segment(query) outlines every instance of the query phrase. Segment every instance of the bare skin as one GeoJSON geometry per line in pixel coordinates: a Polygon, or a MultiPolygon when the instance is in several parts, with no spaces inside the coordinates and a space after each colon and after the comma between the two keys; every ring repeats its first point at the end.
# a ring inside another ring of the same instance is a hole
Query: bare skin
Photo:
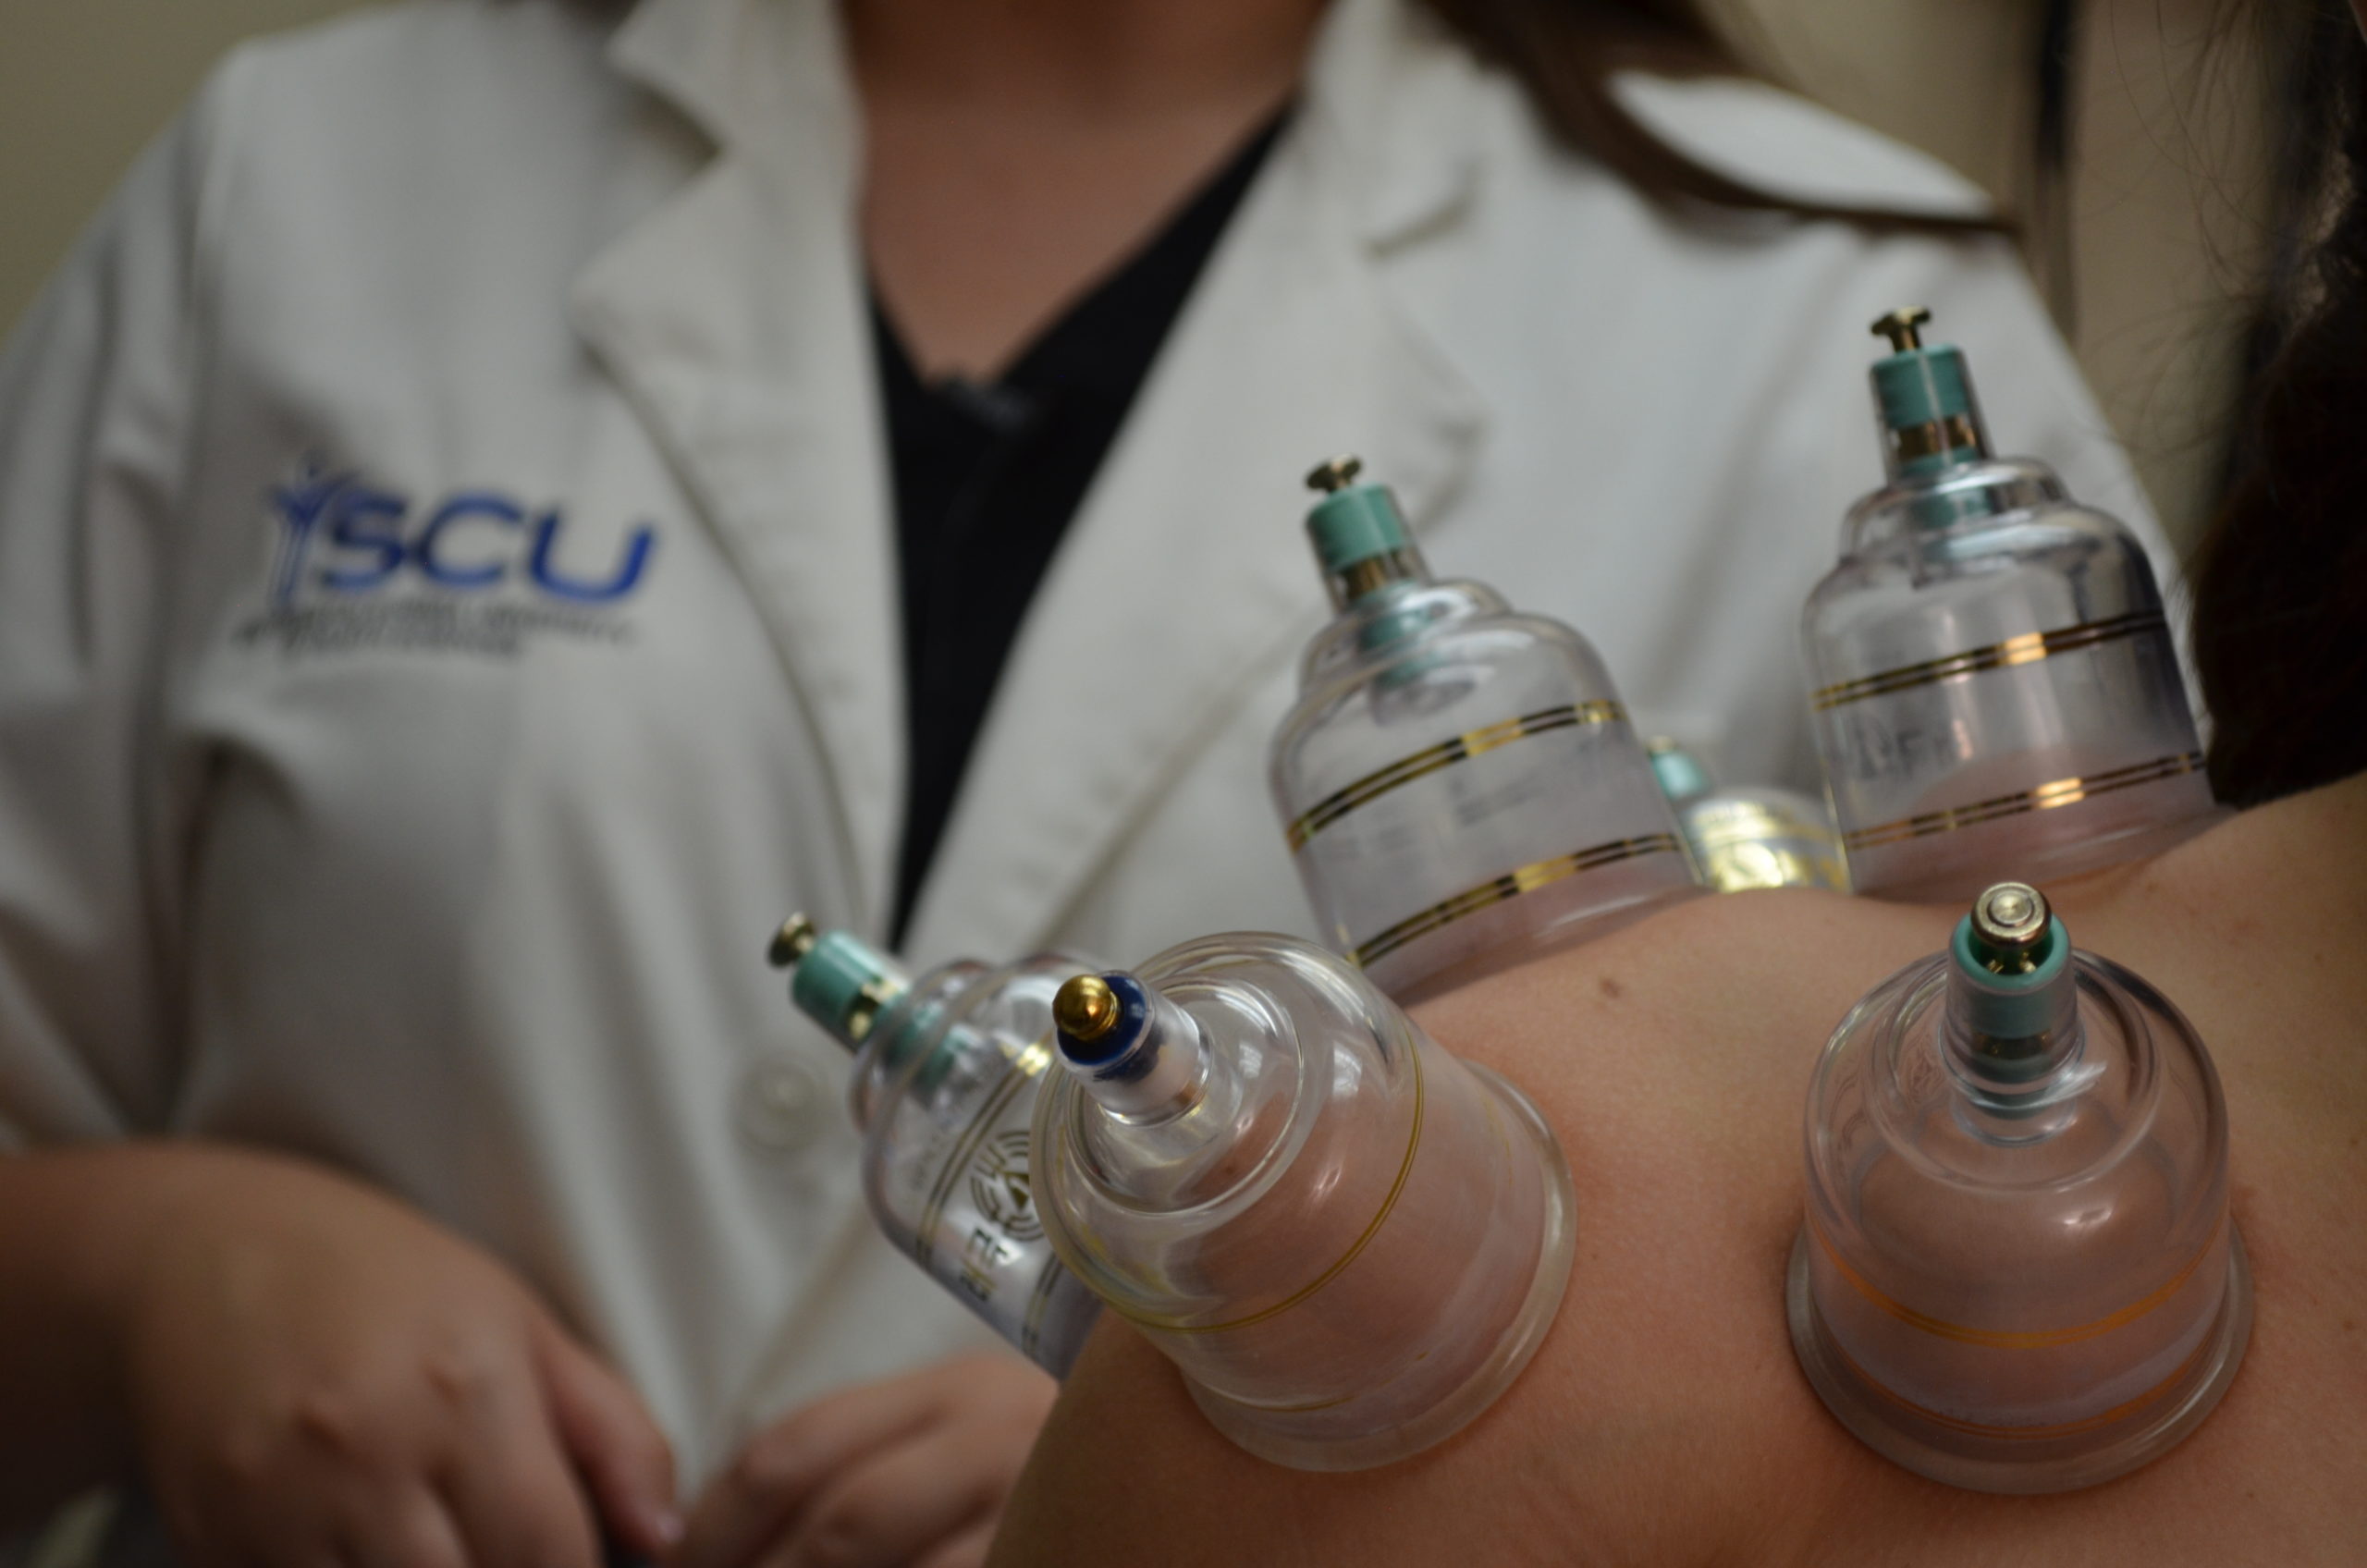
{"type": "Polygon", "coordinates": [[[1800,1215],[1800,1125],[1809,1068],[1834,1024],[1860,994],[1901,964],[1939,949],[1957,911],[1907,909],[1803,891],[1699,900],[1597,943],[1439,1000],[1420,1014],[1441,1042],[1521,1082],[1557,1128],[1578,1183],[1580,1227],[1575,1275],[1551,1335],[1524,1379],[1472,1428],[1428,1455],[1361,1476],[1311,1476],[1260,1464],[1229,1445],[1197,1415],[1167,1361],[1107,1318],[1069,1382],[1012,1504],[994,1562],[1677,1564],[2357,1563],[2367,1543],[2367,778],[2238,816],[2156,861],[2053,889],[2076,940],[2149,976],[2186,1011],[2212,1049],[2230,1104],[2235,1210],[2256,1269],[2257,1318],[2246,1366],[2222,1406],[2194,1436],[2145,1471],[2089,1491],[2037,1500],[1986,1497],[1922,1481],[1862,1448],[1826,1414],[1796,1367],[1786,1336],[1780,1284],[1800,1215]]]}
{"type": "Polygon", "coordinates": [[[508,1268],[394,1201],[339,1175],[289,1158],[202,1144],[140,1143],[0,1158],[0,1343],[40,1354],[0,1355],[0,1527],[28,1523],[77,1486],[143,1478],[189,1564],[401,1563],[437,1568],[499,1562],[596,1568],[602,1535],[639,1551],[658,1550],[677,1535],[671,1459],[664,1438],[627,1385],[575,1341],[508,1268]]]}
{"type": "Polygon", "coordinates": [[[918,0],[852,0],[845,9],[865,119],[867,164],[861,227],[876,288],[925,373],[987,380],[1005,367],[1037,332],[1147,239],[1294,90],[1323,0],[1199,0],[1182,6],[1146,0],[986,0],[952,6],[918,0]]]}
{"type": "Polygon", "coordinates": [[[1046,1374],[1013,1356],[961,1356],[899,1378],[836,1392],[770,1426],[752,1439],[700,1499],[669,1568],[729,1568],[737,1564],[968,1568],[983,1562],[1019,1466],[1052,1403],[1057,1387],[1046,1374]]]}

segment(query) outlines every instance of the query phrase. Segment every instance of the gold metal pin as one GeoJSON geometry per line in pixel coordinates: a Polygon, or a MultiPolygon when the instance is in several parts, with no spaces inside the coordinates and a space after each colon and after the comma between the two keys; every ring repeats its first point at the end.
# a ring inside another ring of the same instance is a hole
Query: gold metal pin
{"type": "Polygon", "coordinates": [[[2051,925],[2051,911],[2044,897],[2034,887],[2017,882],[2005,882],[1990,887],[1976,898],[1971,914],[1975,937],[1991,951],[1984,956],[1989,967],[2000,973],[2019,973],[2033,967],[2034,951],[2051,925]]]}
{"type": "Polygon", "coordinates": [[[1906,352],[1922,348],[1919,328],[1931,321],[1930,310],[1920,307],[1905,307],[1889,312],[1871,323],[1870,332],[1889,338],[1895,352],[1906,352]]]}
{"type": "Polygon", "coordinates": [[[1105,1036],[1118,1023],[1122,1007],[1115,992],[1101,976],[1083,974],[1065,982],[1053,998],[1054,1023],[1064,1035],[1087,1045],[1105,1036]]]}
{"type": "Polygon", "coordinates": [[[1335,493],[1350,485],[1361,471],[1361,459],[1355,456],[1343,454],[1318,464],[1306,475],[1306,483],[1309,488],[1328,493],[1335,493]]]}
{"type": "Polygon", "coordinates": [[[803,960],[818,940],[819,931],[811,920],[802,913],[794,913],[786,920],[772,937],[767,949],[767,960],[776,969],[792,967],[803,960]]]}
{"type": "Polygon", "coordinates": [[[873,980],[863,985],[846,1009],[842,1025],[847,1038],[859,1047],[867,1037],[880,1013],[901,995],[902,987],[873,980]]]}

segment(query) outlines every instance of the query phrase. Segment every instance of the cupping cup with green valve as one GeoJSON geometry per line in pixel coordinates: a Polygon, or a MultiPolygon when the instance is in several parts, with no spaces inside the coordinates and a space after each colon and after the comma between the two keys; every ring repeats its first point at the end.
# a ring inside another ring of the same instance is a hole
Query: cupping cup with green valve
{"type": "Polygon", "coordinates": [[[1131,973],[1078,975],[1055,1000],[1060,1065],[1038,1102],[1035,1125],[1039,1205],[1047,1233],[1070,1269],[1180,1367],[1196,1402],[1217,1427],[1250,1452],[1299,1469],[1346,1470],[1382,1464],[1441,1441],[1484,1411],[1517,1377],[1544,1337],[1569,1276],[1575,1228],[1572,1182],[1553,1133],[1507,1081],[1446,1054],[1349,963],[1309,944],[1279,936],[1230,935],[1183,945],[1131,973]]]}
{"type": "Polygon", "coordinates": [[[1945,951],[1907,967],[1867,996],[1840,1024],[1815,1072],[1807,1112],[1807,1218],[1793,1256],[1787,1300],[1794,1348],[1813,1387],[1840,1421],[1877,1452],[1931,1478],[1987,1492],[2054,1492],[2102,1482],[2154,1459],[2200,1425],[2233,1381],[2249,1339],[2251,1289],[2242,1245],[2228,1209],[2226,1113],[2208,1052],[2175,1007],[2140,977],[2081,950],[2033,887],[2004,882],[1981,892],[1945,951]]]}
{"type": "Polygon", "coordinates": [[[1926,311],[1897,311],[1873,325],[1895,347],[1870,373],[1891,483],[1857,504],[1845,525],[1842,560],[1810,595],[1803,624],[1817,740],[1857,891],[1908,900],[1969,898],[2001,864],[2043,878],[2066,876],[2154,852],[2206,826],[2215,811],[2160,593],[2140,543],[2114,519],[2076,504],[2044,464],[1993,457],[1961,350],[1919,340],[1926,311]]]}
{"type": "Polygon", "coordinates": [[[792,916],[775,937],[770,955],[777,967],[791,967],[793,1003],[856,1055],[848,1104],[863,1138],[865,1194],[877,1222],[891,1242],[1020,1350],[1056,1377],[1065,1376],[1099,1311],[1099,1301],[1063,1267],[1045,1238],[1031,1177],[1029,1131],[1045,1071],[1051,1063],[1051,1003],[1059,986],[1088,962],[1068,954],[1042,954],[1000,968],[963,959],[914,978],[848,931],[821,932],[803,916],[792,916]]]}
{"type": "Polygon", "coordinates": [[[1311,509],[1306,527],[1339,615],[1307,647],[1301,663],[1302,696],[1275,736],[1269,757],[1272,793],[1324,939],[1400,1000],[1434,992],[1559,945],[1603,932],[1698,890],[1682,836],[1602,663],[1576,631],[1544,617],[1515,613],[1495,591],[1476,582],[1434,581],[1386,487],[1355,482],[1356,459],[1322,464],[1308,482],[1328,494],[1311,509]]]}
{"type": "Polygon", "coordinates": [[[1773,786],[1717,787],[1702,764],[1676,741],[1656,736],[1646,746],[1660,783],[1676,814],[1704,883],[1718,892],[1735,892],[1785,887],[1809,887],[1846,892],[1849,889],[1840,844],[1824,802],[1773,786]]]}

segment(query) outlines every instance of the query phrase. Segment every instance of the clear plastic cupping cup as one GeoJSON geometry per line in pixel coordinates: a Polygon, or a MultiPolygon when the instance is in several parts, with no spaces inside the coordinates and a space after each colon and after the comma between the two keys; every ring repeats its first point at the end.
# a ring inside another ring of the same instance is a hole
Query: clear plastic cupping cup
{"type": "Polygon", "coordinates": [[[2140,544],[2116,521],[2075,503],[2044,464],[1993,457],[1961,350],[1919,340],[1928,312],[1896,311],[1874,325],[1895,347],[1870,372],[1891,483],[1858,503],[1845,524],[1841,561],[1809,598],[1803,623],[1815,731],[1855,889],[1888,899],[1949,900],[1970,897],[1999,864],[2047,879],[2149,855],[2208,825],[2215,811],[2160,593],[2140,544]]]}
{"type": "Polygon", "coordinates": [[[1773,786],[1716,787],[1703,764],[1674,739],[1655,737],[1646,744],[1655,773],[1676,815],[1703,883],[1716,892],[1736,892],[1786,887],[1809,887],[1846,893],[1848,886],[1842,848],[1824,802],[1773,786]]]}
{"type": "Polygon", "coordinates": [[[1475,582],[1433,581],[1386,488],[1356,482],[1354,458],[1318,467],[1309,483],[1328,492],[1306,523],[1339,616],[1311,643],[1301,661],[1302,696],[1275,736],[1269,753],[1270,789],[1323,937],[1399,1000],[1440,991],[1553,947],[1602,933],[1698,889],[1684,839],[1613,685],[1595,652],[1571,629],[1546,618],[1515,613],[1494,591],[1475,582]]]}
{"type": "Polygon", "coordinates": [[[1030,1172],[1030,1130],[1041,1084],[1053,1060],[1051,1004],[1060,985],[1091,962],[1068,954],[1043,954],[1000,968],[963,959],[914,978],[848,931],[823,931],[794,915],[773,939],[775,965],[792,968],[791,1000],[855,1055],[848,1105],[863,1139],[865,1188],[874,1219],[889,1241],[1029,1358],[1057,1378],[1065,1377],[1100,1309],[1100,1301],[1064,1267],[1046,1238],[1030,1172]]]}
{"type": "Polygon", "coordinates": [[[1807,1112],[1807,1219],[1793,1255],[1786,1301],[1795,1351],[1816,1392],[1848,1429],[1889,1459],[1937,1481],[1993,1493],[2052,1493],[2103,1482],[2154,1459],[2196,1428],[2232,1383],[2249,1340],[2251,1292],[2243,1248],[2228,1209],[2226,1114],[2208,1052],[2175,1007],[2140,977],[2080,950],[2034,887],[2006,882],[1983,890],[1945,951],[1902,970],[1866,997],[1840,1025],[1816,1070],[1807,1112]]]}
{"type": "Polygon", "coordinates": [[[1302,1470],[1353,1470],[1386,1464],[1439,1443],[1478,1415],[1516,1379],[1545,1335],[1568,1279],[1575,1229],[1572,1181],[1554,1136],[1524,1096],[1501,1077],[1446,1054],[1350,964],[1309,944],[1281,936],[1231,935],[1174,948],[1134,973],[1078,976],[1058,999],[1061,1066],[1036,1108],[1037,1179],[1045,1227],[1069,1268],[1179,1366],[1197,1404],[1221,1432],[1253,1454],[1302,1470]]]}

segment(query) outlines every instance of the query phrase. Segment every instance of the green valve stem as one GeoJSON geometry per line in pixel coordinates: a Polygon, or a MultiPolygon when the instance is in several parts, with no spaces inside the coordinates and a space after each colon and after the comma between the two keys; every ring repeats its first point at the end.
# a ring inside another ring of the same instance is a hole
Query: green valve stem
{"type": "Polygon", "coordinates": [[[791,997],[796,1006],[850,1050],[860,1050],[879,1014],[907,990],[910,979],[896,964],[851,933],[840,929],[823,933],[803,914],[791,915],[773,937],[767,957],[775,968],[791,968],[791,997]]]}
{"type": "Polygon", "coordinates": [[[1662,792],[1673,804],[1681,804],[1711,794],[1714,785],[1703,765],[1672,737],[1651,737],[1647,742],[1647,753],[1662,792]]]}
{"type": "Polygon", "coordinates": [[[1960,1074],[1985,1109],[2011,1116],[2027,1101],[2043,1101],[2045,1082],[2079,1053],[2081,1039],[2077,1005],[2078,978],[2068,935],[2040,891],[2027,884],[2006,881],[1984,889],[1957,926],[1950,945],[1952,1041],[1960,1074]]]}
{"type": "Polygon", "coordinates": [[[1886,470],[1894,480],[1927,477],[1955,467],[1989,459],[1992,453],[1961,349],[1952,345],[1924,346],[1919,329],[1931,320],[1929,310],[1916,307],[1894,311],[1871,323],[1870,331],[1890,340],[1894,352],[1875,362],[1870,373],[1878,416],[1883,431],[1886,470]]]}
{"type": "Polygon", "coordinates": [[[1363,464],[1354,456],[1342,456],[1318,465],[1306,477],[1308,486],[1325,494],[1307,514],[1306,528],[1330,590],[1334,608],[1342,610],[1397,582],[1429,581],[1429,572],[1392,496],[1383,484],[1355,483],[1363,464]]]}

